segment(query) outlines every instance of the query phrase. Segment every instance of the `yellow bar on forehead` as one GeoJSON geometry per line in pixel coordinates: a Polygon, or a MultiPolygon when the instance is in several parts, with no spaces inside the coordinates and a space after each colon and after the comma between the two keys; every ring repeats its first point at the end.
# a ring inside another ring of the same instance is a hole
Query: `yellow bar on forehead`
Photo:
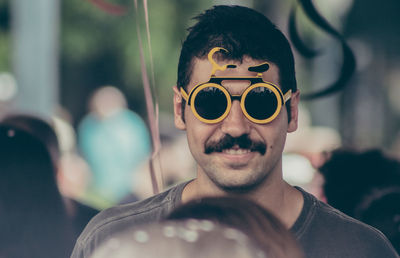
{"type": "Polygon", "coordinates": [[[248,67],[248,71],[255,72],[257,72],[257,76],[261,76],[263,72],[265,72],[269,70],[270,64],[267,62],[263,62],[263,63],[256,65],[248,67]]]}
{"type": "MultiPolygon", "coordinates": [[[[208,59],[209,61],[212,65],[211,77],[215,76],[216,71],[221,70],[219,71],[223,71],[229,68],[234,68],[237,66],[233,64],[228,64],[221,66],[217,64],[213,58],[214,53],[215,53],[222,50],[228,53],[229,51],[224,48],[220,47],[213,47],[208,54],[208,59]]],[[[253,72],[257,72],[257,76],[261,77],[263,72],[267,71],[268,70],[270,66],[268,62],[263,62],[263,63],[249,67],[248,70],[253,72]]]]}

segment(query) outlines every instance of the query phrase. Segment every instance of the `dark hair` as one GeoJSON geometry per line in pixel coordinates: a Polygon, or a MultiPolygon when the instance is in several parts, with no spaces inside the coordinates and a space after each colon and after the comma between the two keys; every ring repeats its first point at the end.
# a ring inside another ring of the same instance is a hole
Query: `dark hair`
{"type": "Polygon", "coordinates": [[[398,185],[400,181],[400,162],[386,155],[380,149],[373,149],[365,151],[359,151],[348,149],[337,149],[332,152],[330,158],[318,169],[324,177],[325,182],[323,188],[328,203],[338,209],[350,216],[354,216],[354,210],[364,196],[369,192],[375,189],[398,185]]]}
{"type": "MultiPolygon", "coordinates": [[[[222,6],[215,6],[196,17],[197,23],[192,27],[188,29],[189,33],[185,41],[183,42],[178,66],[178,71],[177,86],[186,88],[190,81],[193,67],[194,58],[204,58],[213,47],[223,47],[229,51],[226,59],[233,60],[241,61],[245,55],[257,60],[265,60],[279,66],[280,87],[285,94],[290,88],[294,93],[297,89],[295,73],[294,57],[289,42],[280,30],[266,17],[262,14],[249,8],[241,6],[222,6]]],[[[288,114],[290,119],[290,103],[288,100],[287,105],[288,114]]]]}
{"type": "Polygon", "coordinates": [[[71,225],[65,210],[61,196],[57,188],[53,164],[48,151],[42,142],[30,134],[11,126],[0,125],[0,211],[2,218],[0,224],[0,256],[11,257],[68,257],[73,248],[73,239],[71,225]]]}
{"type": "Polygon", "coordinates": [[[301,249],[294,238],[281,222],[271,213],[252,201],[243,198],[235,197],[209,197],[195,200],[182,205],[171,212],[166,220],[179,220],[192,218],[195,219],[204,219],[209,220],[235,228],[245,233],[257,243],[266,253],[268,257],[281,258],[285,257],[292,258],[303,257],[301,249]]]}
{"type": "Polygon", "coordinates": [[[397,187],[391,187],[380,189],[376,189],[364,196],[360,204],[355,209],[355,218],[360,220],[380,230],[390,241],[397,252],[400,252],[400,182],[397,187]]]}
{"type": "Polygon", "coordinates": [[[47,149],[50,153],[54,166],[57,167],[58,160],[60,159],[60,152],[58,139],[53,127],[51,123],[46,121],[45,120],[35,116],[26,114],[13,114],[7,116],[2,120],[2,124],[6,124],[22,130],[31,134],[38,138],[42,143],[44,143],[47,149]]]}

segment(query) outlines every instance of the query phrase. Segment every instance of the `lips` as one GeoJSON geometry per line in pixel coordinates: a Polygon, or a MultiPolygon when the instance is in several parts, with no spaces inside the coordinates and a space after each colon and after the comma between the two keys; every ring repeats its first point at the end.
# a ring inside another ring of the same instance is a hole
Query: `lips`
{"type": "Polygon", "coordinates": [[[216,152],[213,154],[220,158],[218,159],[222,162],[228,167],[231,169],[241,169],[248,166],[249,162],[255,157],[257,156],[257,152],[251,151],[250,149],[240,148],[235,148],[236,146],[235,147],[227,149],[225,149],[220,152],[216,152]]]}

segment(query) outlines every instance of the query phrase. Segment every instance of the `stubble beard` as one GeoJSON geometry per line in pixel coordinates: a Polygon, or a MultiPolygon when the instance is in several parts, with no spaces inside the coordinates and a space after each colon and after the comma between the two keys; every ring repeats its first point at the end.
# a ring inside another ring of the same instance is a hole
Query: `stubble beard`
{"type": "MultiPolygon", "coordinates": [[[[265,164],[251,168],[250,165],[247,169],[248,164],[243,165],[239,165],[231,164],[227,167],[223,167],[218,165],[219,163],[208,162],[207,165],[202,167],[203,171],[206,175],[217,187],[225,192],[230,193],[249,193],[254,191],[258,189],[271,175],[272,170],[273,166],[269,166],[265,164]]],[[[263,156],[267,154],[261,155],[263,156]]]]}
{"type": "Polygon", "coordinates": [[[266,159],[267,151],[267,144],[260,141],[255,141],[250,138],[249,135],[243,135],[239,137],[233,137],[227,134],[217,141],[210,140],[205,142],[203,155],[209,156],[203,160],[201,168],[210,181],[220,189],[226,192],[231,192],[240,193],[252,191],[265,181],[269,173],[268,164],[262,162],[266,159]],[[214,154],[223,152],[223,150],[234,147],[238,148],[247,149],[261,156],[256,156],[255,159],[245,163],[226,163],[217,156],[213,156],[214,154]]]}

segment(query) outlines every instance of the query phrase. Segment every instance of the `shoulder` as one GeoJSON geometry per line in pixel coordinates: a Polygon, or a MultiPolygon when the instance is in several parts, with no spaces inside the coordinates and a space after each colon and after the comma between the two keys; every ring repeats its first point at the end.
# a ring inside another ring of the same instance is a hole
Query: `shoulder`
{"type": "Polygon", "coordinates": [[[97,235],[102,232],[107,231],[107,234],[111,234],[115,231],[118,231],[118,224],[130,224],[130,225],[146,223],[148,219],[149,223],[153,217],[152,214],[157,215],[163,210],[167,209],[171,200],[168,195],[168,192],[160,194],[144,200],[128,204],[115,206],[102,211],[91,220],[79,238],[78,241],[85,243],[97,235]]]}
{"type": "Polygon", "coordinates": [[[342,257],[398,257],[390,243],[384,235],[380,231],[345,214],[327,204],[320,201],[309,194],[303,192],[305,200],[305,211],[294,232],[307,254],[307,250],[312,250],[308,252],[318,252],[320,257],[342,257]]]}
{"type": "Polygon", "coordinates": [[[86,257],[102,242],[112,235],[123,230],[128,227],[153,222],[161,219],[167,215],[177,204],[180,200],[181,193],[186,183],[183,183],[164,192],[144,200],[128,204],[116,206],[102,211],[91,220],[78,239],[72,257],[86,257]]]}

